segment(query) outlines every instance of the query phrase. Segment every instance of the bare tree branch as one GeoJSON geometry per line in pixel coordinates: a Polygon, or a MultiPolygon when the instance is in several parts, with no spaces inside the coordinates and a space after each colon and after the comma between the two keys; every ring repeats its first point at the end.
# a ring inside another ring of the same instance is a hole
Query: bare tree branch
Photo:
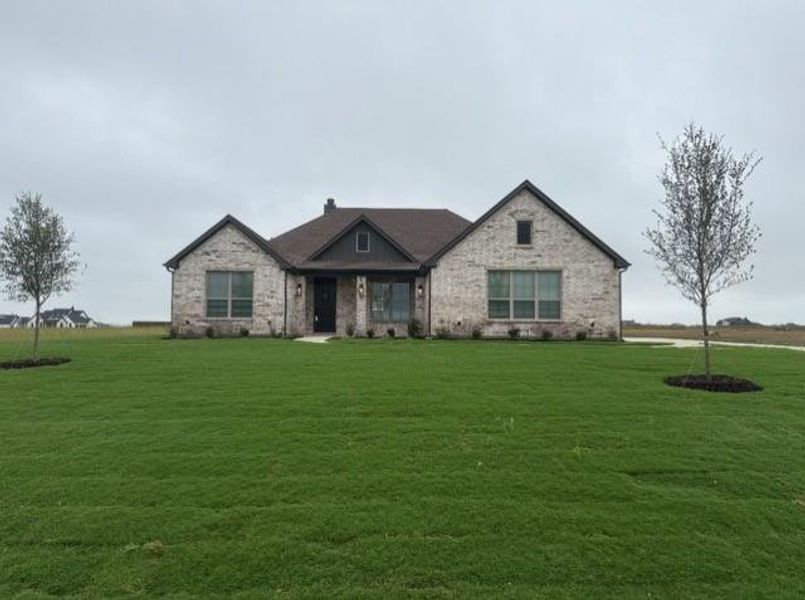
{"type": "Polygon", "coordinates": [[[723,137],[705,132],[700,126],[690,123],[679,137],[669,144],[660,137],[660,145],[667,155],[667,161],[659,177],[665,193],[659,210],[654,211],[657,221],[656,227],[647,229],[643,234],[652,246],[646,252],[655,257],[668,283],[676,287],[684,297],[700,307],[702,315],[702,330],[705,349],[705,373],[710,377],[710,360],[707,319],[707,310],[711,296],[725,289],[752,278],[754,267],[745,263],[755,252],[761,232],[751,219],[752,203],[744,203],[744,185],[760,161],[753,152],[736,158],[731,149],[724,144],[723,137]]]}

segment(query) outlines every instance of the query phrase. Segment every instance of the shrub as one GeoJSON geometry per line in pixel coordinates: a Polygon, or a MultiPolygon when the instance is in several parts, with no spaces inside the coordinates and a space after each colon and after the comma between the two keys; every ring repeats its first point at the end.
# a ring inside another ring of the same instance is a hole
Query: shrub
{"type": "Polygon", "coordinates": [[[436,337],[439,339],[447,339],[450,337],[450,333],[448,328],[443,326],[439,327],[437,327],[435,331],[436,337]]]}
{"type": "Polygon", "coordinates": [[[474,328],[473,326],[471,333],[472,339],[476,340],[481,339],[483,333],[482,330],[480,326],[475,326],[474,328]]]}
{"type": "Polygon", "coordinates": [[[349,337],[353,337],[355,333],[355,325],[351,323],[348,323],[346,327],[346,335],[349,337]]]}
{"type": "Polygon", "coordinates": [[[553,332],[549,329],[543,329],[541,333],[541,337],[543,341],[548,341],[552,339],[553,337],[553,332]]]}
{"type": "Polygon", "coordinates": [[[422,322],[416,318],[412,318],[408,323],[408,336],[412,338],[418,338],[422,337],[422,322]]]}
{"type": "Polygon", "coordinates": [[[584,341],[587,339],[588,335],[586,331],[582,330],[576,332],[576,336],[575,336],[577,341],[584,341]]]}
{"type": "Polygon", "coordinates": [[[396,333],[394,328],[392,327],[393,328],[388,328],[386,332],[389,338],[395,338],[396,333]]]}
{"type": "Polygon", "coordinates": [[[174,338],[178,337],[178,333],[179,333],[178,327],[174,326],[170,326],[168,334],[170,338],[174,338]]]}
{"type": "Polygon", "coordinates": [[[214,326],[210,325],[206,327],[205,332],[206,337],[211,338],[217,337],[216,336],[216,331],[214,326]]]}
{"type": "MultiPolygon", "coordinates": [[[[241,337],[249,337],[250,333],[249,329],[243,326],[241,326],[239,330],[239,333],[241,337]]],[[[274,333],[272,328],[272,335],[274,333]]]]}
{"type": "Polygon", "coordinates": [[[368,338],[374,338],[375,334],[374,328],[373,327],[369,327],[368,329],[367,327],[366,333],[368,338]]]}
{"type": "Polygon", "coordinates": [[[512,326],[508,331],[509,338],[513,340],[515,340],[519,338],[520,334],[520,328],[516,327],[517,326],[512,326]]]}

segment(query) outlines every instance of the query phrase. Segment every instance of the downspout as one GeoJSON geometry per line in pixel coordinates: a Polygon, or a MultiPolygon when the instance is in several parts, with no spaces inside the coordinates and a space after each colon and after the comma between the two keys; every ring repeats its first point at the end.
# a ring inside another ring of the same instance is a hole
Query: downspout
{"type": "Polygon", "coordinates": [[[287,276],[287,269],[284,269],[284,305],[283,328],[283,337],[287,337],[287,327],[288,303],[287,276]]]}
{"type": "Polygon", "coordinates": [[[170,326],[173,327],[174,309],[175,283],[175,268],[167,267],[166,268],[171,275],[171,288],[170,311],[170,326]]]}
{"type": "Polygon", "coordinates": [[[432,269],[428,269],[428,278],[427,276],[428,287],[428,337],[432,337],[432,276],[431,278],[432,269]]]}
{"type": "Polygon", "coordinates": [[[618,273],[619,275],[619,332],[619,341],[623,342],[623,327],[622,310],[623,306],[622,283],[622,279],[623,269],[619,269],[618,273]]]}

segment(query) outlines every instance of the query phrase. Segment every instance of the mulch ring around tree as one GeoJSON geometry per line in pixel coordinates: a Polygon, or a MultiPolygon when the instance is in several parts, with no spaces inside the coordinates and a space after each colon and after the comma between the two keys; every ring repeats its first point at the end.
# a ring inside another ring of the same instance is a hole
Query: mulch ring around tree
{"type": "Polygon", "coordinates": [[[714,392],[719,392],[738,393],[759,391],[763,389],[761,386],[751,380],[724,375],[712,375],[709,380],[704,374],[696,374],[692,375],[682,375],[665,377],[664,381],[667,385],[714,392]]]}
{"type": "Polygon", "coordinates": [[[48,366],[54,366],[69,362],[72,359],[64,357],[44,357],[37,359],[29,358],[0,361],[0,369],[21,369],[48,366]]]}

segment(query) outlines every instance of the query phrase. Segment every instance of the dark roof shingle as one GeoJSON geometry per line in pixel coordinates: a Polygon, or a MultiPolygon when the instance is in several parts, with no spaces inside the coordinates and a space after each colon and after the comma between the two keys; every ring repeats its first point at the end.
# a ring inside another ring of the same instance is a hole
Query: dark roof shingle
{"type": "Polygon", "coordinates": [[[294,265],[302,266],[310,257],[353,223],[365,217],[369,223],[379,228],[417,261],[423,262],[470,225],[469,221],[446,209],[394,209],[372,208],[338,208],[267,241],[268,245],[294,265]]]}

